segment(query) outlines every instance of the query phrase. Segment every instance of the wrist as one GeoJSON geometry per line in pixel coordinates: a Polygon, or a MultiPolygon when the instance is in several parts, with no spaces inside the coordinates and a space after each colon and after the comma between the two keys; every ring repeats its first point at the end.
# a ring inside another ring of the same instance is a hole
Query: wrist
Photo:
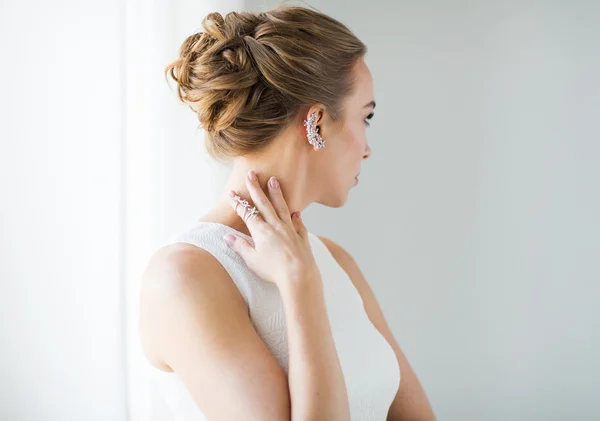
{"type": "Polygon", "coordinates": [[[301,275],[296,275],[292,277],[289,277],[278,284],[280,292],[283,296],[291,296],[304,295],[312,292],[316,290],[322,291],[322,279],[319,271],[311,273],[307,272],[301,275]]]}

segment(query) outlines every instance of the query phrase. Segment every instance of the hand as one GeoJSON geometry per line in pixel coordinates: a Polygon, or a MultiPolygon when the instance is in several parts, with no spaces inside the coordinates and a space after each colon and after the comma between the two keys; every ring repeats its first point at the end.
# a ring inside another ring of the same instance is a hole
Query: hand
{"type": "Polygon", "coordinates": [[[252,216],[248,216],[251,210],[233,200],[237,192],[231,191],[232,206],[241,218],[248,217],[244,220],[254,241],[254,248],[246,239],[233,235],[236,239],[231,243],[226,239],[227,243],[242,257],[250,269],[263,279],[276,284],[279,288],[286,287],[293,283],[320,280],[320,273],[313,256],[308,237],[308,233],[297,211],[291,216],[277,180],[273,176],[268,183],[269,199],[258,182],[258,178],[254,172],[250,171],[245,179],[251,198],[260,214],[252,216]],[[256,180],[250,179],[253,174],[256,180]]]}

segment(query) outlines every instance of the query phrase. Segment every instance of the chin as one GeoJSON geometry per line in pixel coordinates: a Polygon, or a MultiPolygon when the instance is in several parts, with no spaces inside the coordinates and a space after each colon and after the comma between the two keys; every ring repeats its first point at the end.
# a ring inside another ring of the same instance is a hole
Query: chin
{"type": "Polygon", "coordinates": [[[331,208],[338,208],[343,207],[346,203],[348,199],[348,192],[345,194],[330,195],[324,200],[317,201],[317,204],[318,203],[331,208]]]}

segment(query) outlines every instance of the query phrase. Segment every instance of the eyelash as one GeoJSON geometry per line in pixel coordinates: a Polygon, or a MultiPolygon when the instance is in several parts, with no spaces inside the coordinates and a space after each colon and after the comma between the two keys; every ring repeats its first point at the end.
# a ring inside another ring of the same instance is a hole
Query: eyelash
{"type": "Polygon", "coordinates": [[[365,119],[365,123],[367,127],[370,127],[370,123],[366,120],[369,120],[373,118],[374,116],[374,112],[371,112],[365,119]]]}

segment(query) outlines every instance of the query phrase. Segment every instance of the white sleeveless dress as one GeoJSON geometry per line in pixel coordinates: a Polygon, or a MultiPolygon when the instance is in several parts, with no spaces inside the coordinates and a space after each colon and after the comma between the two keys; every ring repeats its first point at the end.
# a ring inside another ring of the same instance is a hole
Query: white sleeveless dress
{"type": "MultiPolygon", "coordinates": [[[[340,361],[346,384],[352,421],[385,421],[391,404],[398,390],[400,382],[400,371],[393,349],[370,321],[364,309],[362,300],[352,281],[333,257],[324,243],[314,234],[309,232],[310,246],[322,276],[326,307],[336,348],[340,361]]],[[[226,244],[222,237],[228,233],[243,237],[253,244],[253,238],[221,223],[195,221],[181,233],[173,237],[168,243],[183,242],[205,249],[217,259],[227,271],[248,305],[250,318],[257,332],[281,367],[288,373],[288,356],[285,314],[277,286],[261,279],[250,270],[241,257],[226,244]]],[[[206,419],[175,374],[153,369],[153,389],[158,392],[169,413],[169,421],[202,421],[206,419]]]]}

